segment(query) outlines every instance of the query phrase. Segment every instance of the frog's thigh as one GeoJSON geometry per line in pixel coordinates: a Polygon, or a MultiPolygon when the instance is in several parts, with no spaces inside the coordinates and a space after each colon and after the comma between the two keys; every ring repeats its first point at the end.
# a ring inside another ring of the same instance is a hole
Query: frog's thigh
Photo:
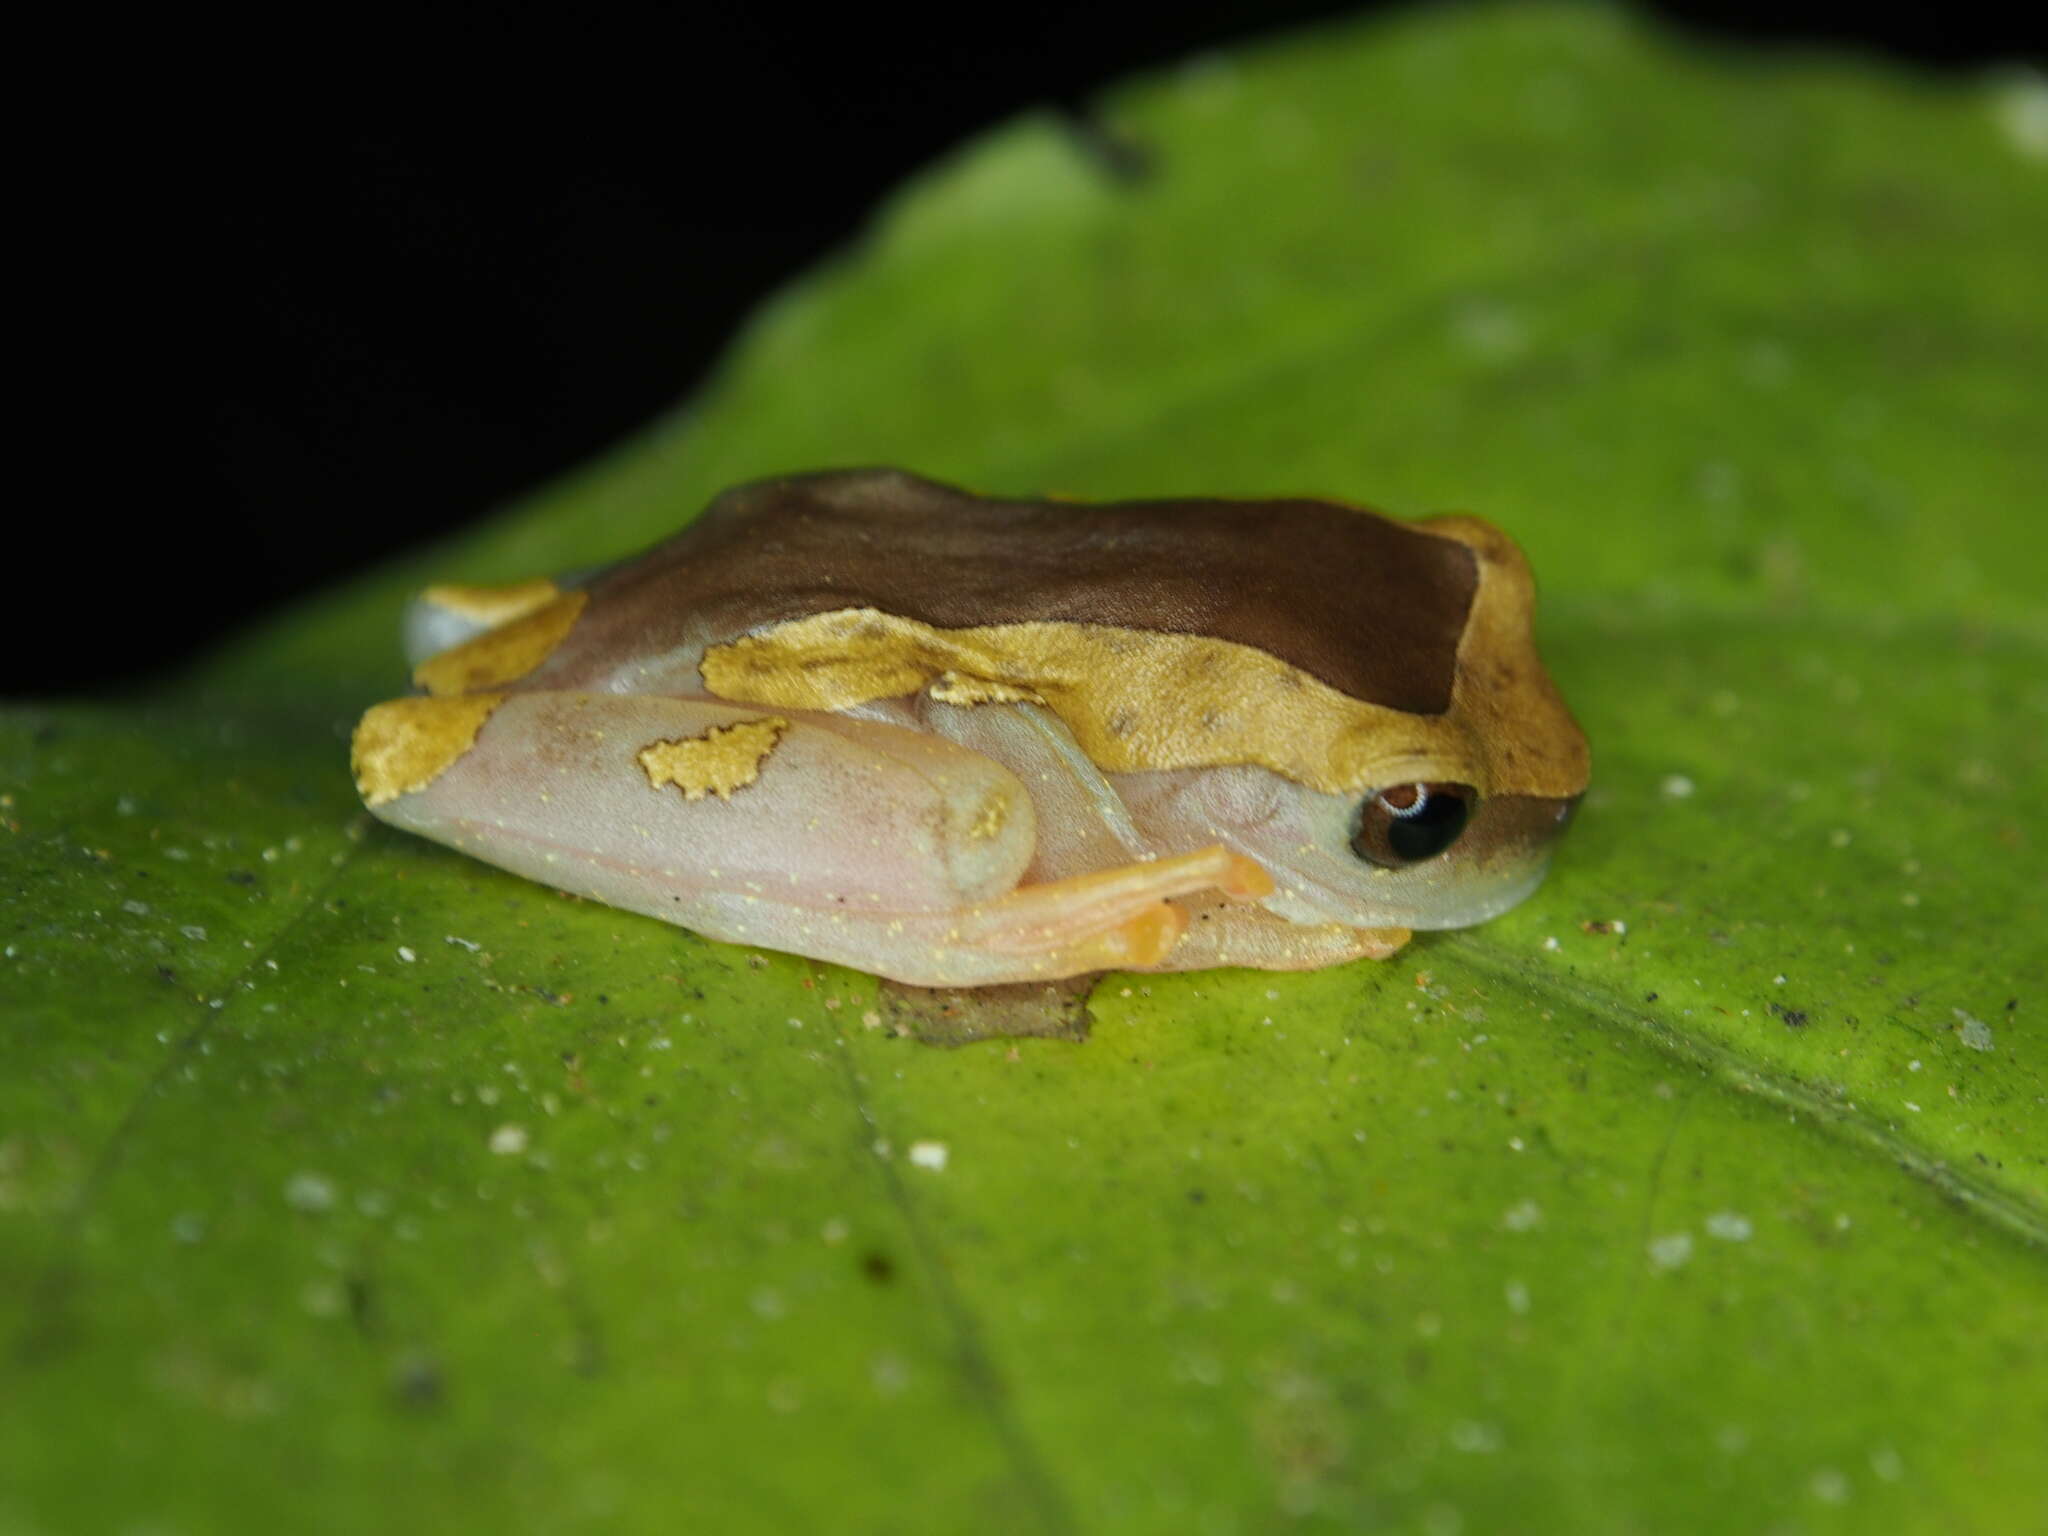
{"type": "MultiPolygon", "coordinates": [[[[422,785],[372,806],[387,821],[535,879],[616,905],[700,927],[705,906],[795,903],[818,909],[948,910],[1000,895],[1015,886],[1031,857],[1035,829],[1029,798],[1008,770],[969,751],[898,728],[658,696],[535,692],[508,694],[492,708],[468,745],[422,785]]],[[[460,710],[470,699],[400,701],[371,712],[358,734],[359,747],[383,711],[460,710]]]]}
{"type": "Polygon", "coordinates": [[[1359,928],[1333,923],[1295,923],[1261,908],[1207,894],[1181,899],[1190,922],[1179,943],[1151,970],[1187,970],[1232,966],[1271,970],[1313,970],[1361,958],[1384,959],[1401,949],[1410,938],[1409,930],[1359,928]]]}

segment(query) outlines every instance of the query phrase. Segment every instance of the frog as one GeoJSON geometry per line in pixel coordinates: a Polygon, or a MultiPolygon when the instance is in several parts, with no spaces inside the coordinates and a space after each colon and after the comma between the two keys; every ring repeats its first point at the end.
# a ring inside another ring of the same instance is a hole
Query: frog
{"type": "Polygon", "coordinates": [[[981,496],[899,469],[846,469],[784,475],[727,489],[668,540],[613,566],[498,586],[436,585],[415,598],[403,626],[416,692],[370,707],[352,734],[352,770],[364,805],[381,821],[563,891],[680,925],[706,938],[843,964],[910,987],[975,988],[1124,971],[1305,970],[1394,955],[1419,931],[1465,928],[1499,915],[1535,891],[1590,779],[1590,746],[1535,650],[1530,564],[1506,533],[1467,513],[1401,520],[1358,505],[1306,497],[1187,497],[1109,502],[981,496]]]}

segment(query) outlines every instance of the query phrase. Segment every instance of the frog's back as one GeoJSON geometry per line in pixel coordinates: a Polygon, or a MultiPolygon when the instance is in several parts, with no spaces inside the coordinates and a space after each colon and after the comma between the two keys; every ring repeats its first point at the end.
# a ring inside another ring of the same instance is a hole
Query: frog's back
{"type": "Polygon", "coordinates": [[[1171,500],[1102,504],[984,499],[900,471],[862,470],[788,477],[731,489],[677,536],[595,578],[574,631],[544,669],[556,686],[607,659],[692,652],[816,613],[871,608],[947,630],[1050,621],[1201,635],[1256,646],[1354,697],[1418,713],[1439,713],[1448,704],[1458,647],[1478,578],[1474,556],[1464,543],[1361,510],[1313,500],[1171,500]]]}

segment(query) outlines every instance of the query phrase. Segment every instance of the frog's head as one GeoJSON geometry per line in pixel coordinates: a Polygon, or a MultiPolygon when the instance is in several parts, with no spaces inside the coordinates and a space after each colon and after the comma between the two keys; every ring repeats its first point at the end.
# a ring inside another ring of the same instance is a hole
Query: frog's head
{"type": "Polygon", "coordinates": [[[1527,561],[1509,537],[1481,519],[1447,515],[1417,525],[1463,545],[1473,553],[1477,578],[1458,643],[1448,707],[1434,717],[1407,717],[1373,729],[1355,748],[1357,792],[1339,796],[1289,783],[1281,798],[1307,846],[1281,862],[1296,878],[1301,904],[1343,922],[1375,921],[1414,928],[1455,928],[1483,921],[1519,902],[1540,883],[1556,841],[1569,824],[1589,780],[1589,746],[1536,653],[1533,631],[1534,587],[1527,561]]]}
{"type": "Polygon", "coordinates": [[[1536,888],[1589,780],[1588,744],[1540,661],[1532,634],[1533,586],[1526,560],[1508,537],[1478,518],[1433,518],[1414,526],[1469,550],[1473,580],[1442,599],[1458,605],[1451,622],[1417,627],[1412,672],[1443,678],[1425,713],[1403,696],[1324,695],[1291,717],[1296,729],[1271,732],[1276,749],[1258,759],[1157,775],[1150,792],[1173,797],[1178,824],[1203,826],[1264,865],[1279,885],[1266,907],[1295,921],[1433,929],[1473,925],[1511,907],[1536,888]]]}
{"type": "Polygon", "coordinates": [[[1540,884],[1557,840],[1573,818],[1579,795],[1487,794],[1469,783],[1443,779],[1412,779],[1352,796],[1313,790],[1260,767],[1232,766],[1142,776],[1143,783],[1126,781],[1135,809],[1144,820],[1193,829],[1197,838],[1214,838],[1259,861],[1277,885],[1262,905],[1291,921],[1377,928],[1442,929],[1476,925],[1517,904],[1540,884]]]}

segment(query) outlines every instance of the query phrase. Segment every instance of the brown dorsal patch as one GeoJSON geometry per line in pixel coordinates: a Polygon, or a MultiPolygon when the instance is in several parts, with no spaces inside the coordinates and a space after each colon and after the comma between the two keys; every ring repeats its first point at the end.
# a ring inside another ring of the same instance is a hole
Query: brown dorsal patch
{"type": "Polygon", "coordinates": [[[1265,652],[1354,699],[1413,714],[1438,714],[1449,704],[1459,642],[1478,581],[1477,561],[1465,543],[1363,510],[1321,501],[1184,499],[1094,505],[980,498],[898,471],[854,471],[768,481],[730,491],[677,537],[595,581],[596,605],[577,640],[579,655],[653,654],[697,624],[713,643],[793,619],[836,610],[873,609],[941,629],[1052,622],[1212,638],[1265,652]]]}
{"type": "Polygon", "coordinates": [[[789,727],[789,721],[778,716],[712,727],[697,737],[655,741],[640,749],[635,756],[654,790],[673,783],[682,790],[686,800],[695,801],[714,795],[723,800],[758,779],[760,768],[789,727]]]}
{"type": "Polygon", "coordinates": [[[685,661],[669,685],[774,710],[837,709],[935,687],[940,700],[968,704],[1040,699],[1069,725],[1094,763],[1110,772],[1251,763],[1329,793],[1441,778],[1492,793],[1569,796],[1585,788],[1586,743],[1538,659],[1529,630],[1534,591],[1519,550],[1490,524],[1459,516],[1410,525],[1332,502],[1187,500],[1092,505],[983,499],[898,471],[862,470],[792,477],[732,489],[676,537],[594,579],[590,609],[522,687],[629,692],[665,658],[685,661]]]}

